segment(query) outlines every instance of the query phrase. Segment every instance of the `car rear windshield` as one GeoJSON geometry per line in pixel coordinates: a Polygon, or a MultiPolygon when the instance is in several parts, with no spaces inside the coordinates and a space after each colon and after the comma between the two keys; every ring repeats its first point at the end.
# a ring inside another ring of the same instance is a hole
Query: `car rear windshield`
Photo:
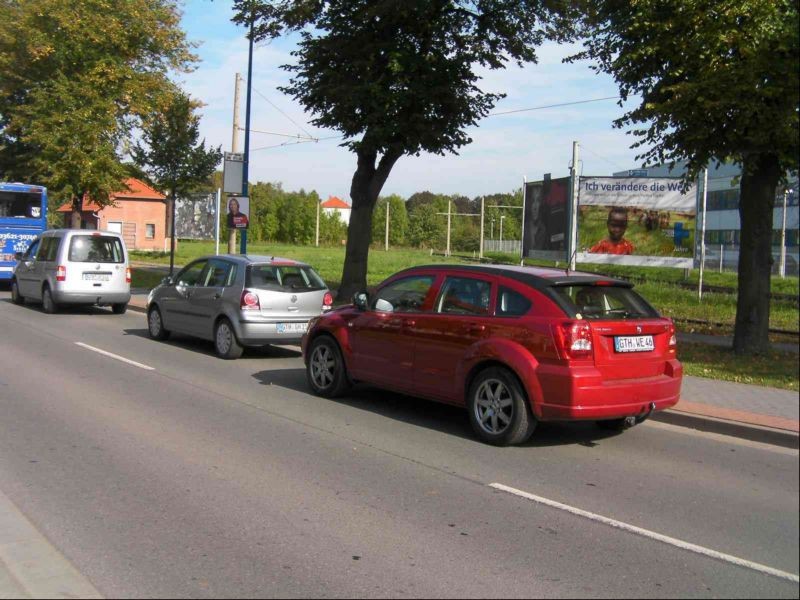
{"type": "Polygon", "coordinates": [[[575,318],[579,317],[590,320],[607,320],[649,318],[660,316],[657,311],[638,294],[628,287],[601,285],[584,285],[555,286],[550,288],[557,298],[560,305],[565,309],[569,316],[575,318]]]}
{"type": "Polygon", "coordinates": [[[72,262],[113,263],[124,263],[124,254],[122,244],[120,239],[114,236],[92,235],[73,235],[70,242],[68,259],[72,262]]]}
{"type": "Polygon", "coordinates": [[[277,291],[310,291],[323,289],[327,287],[321,277],[309,266],[264,264],[264,265],[249,265],[246,272],[246,287],[277,291]]]}

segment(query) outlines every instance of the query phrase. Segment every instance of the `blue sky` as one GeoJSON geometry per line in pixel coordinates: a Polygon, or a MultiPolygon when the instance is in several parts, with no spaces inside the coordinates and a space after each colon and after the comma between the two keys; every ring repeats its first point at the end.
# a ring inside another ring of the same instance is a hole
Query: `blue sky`
{"type": "MultiPolygon", "coordinates": [[[[635,151],[629,148],[634,138],[612,127],[612,121],[623,113],[614,99],[597,102],[488,117],[468,132],[474,141],[457,155],[401,157],[383,188],[382,195],[397,193],[406,198],[417,191],[474,196],[512,191],[521,186],[523,179],[536,180],[549,171],[555,177],[567,175],[574,139],[580,143],[582,168],[584,175],[606,175],[636,166],[635,151]]],[[[185,0],[183,26],[190,40],[199,44],[196,52],[201,59],[194,72],[179,77],[183,88],[203,103],[201,133],[209,143],[231,150],[235,72],[247,75],[247,43],[244,30],[230,22],[232,11],[227,0],[185,0]]],[[[577,49],[551,44],[540,48],[538,64],[485,72],[481,89],[508,94],[492,112],[500,112],[614,96],[619,93],[611,77],[593,73],[586,64],[563,64],[560,60],[577,49]]],[[[355,156],[332,140],[268,148],[285,142],[288,138],[251,132],[250,181],[280,182],[285,190],[315,190],[324,199],[333,194],[349,201],[350,184],[355,167],[355,156]]],[[[308,124],[311,119],[295,101],[275,89],[289,80],[280,66],[292,61],[293,41],[288,39],[258,44],[254,53],[251,129],[291,135],[304,135],[304,130],[318,139],[338,135],[335,131],[318,129],[308,124]]],[[[244,84],[239,117],[244,127],[244,84]]],[[[244,145],[244,132],[239,135],[240,151],[244,145]]]]}

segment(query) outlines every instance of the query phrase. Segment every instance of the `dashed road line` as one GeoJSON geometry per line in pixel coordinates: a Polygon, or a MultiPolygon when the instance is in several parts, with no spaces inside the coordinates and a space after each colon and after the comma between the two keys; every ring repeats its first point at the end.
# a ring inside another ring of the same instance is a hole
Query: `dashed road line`
{"type": "Polygon", "coordinates": [[[146,370],[155,370],[155,368],[149,366],[103,350],[81,342],[75,342],[76,345],[120,361],[146,370]]]}

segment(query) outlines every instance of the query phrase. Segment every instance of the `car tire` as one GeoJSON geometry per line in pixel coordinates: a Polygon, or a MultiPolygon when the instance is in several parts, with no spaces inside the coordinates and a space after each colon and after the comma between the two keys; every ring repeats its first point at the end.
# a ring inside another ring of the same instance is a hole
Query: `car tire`
{"type": "Polygon", "coordinates": [[[148,332],[151,338],[156,340],[163,341],[170,337],[170,332],[164,328],[162,316],[160,310],[157,306],[151,307],[148,312],[148,332]]]}
{"type": "Polygon", "coordinates": [[[308,359],[306,369],[308,383],[314,393],[322,397],[331,398],[342,396],[350,387],[350,383],[341,351],[337,342],[329,336],[321,335],[313,340],[308,351],[308,359]]]}
{"type": "Polygon", "coordinates": [[[11,299],[14,304],[19,305],[24,305],[25,301],[24,297],[19,293],[18,284],[16,280],[13,280],[11,284],[11,299]]]}
{"type": "Polygon", "coordinates": [[[239,358],[243,352],[243,347],[238,341],[232,325],[227,318],[223,318],[217,324],[214,331],[214,346],[216,354],[222,359],[231,360],[239,358]]]}
{"type": "Polygon", "coordinates": [[[45,286],[42,293],[42,303],[43,311],[47,314],[55,314],[58,310],[58,306],[56,302],[52,299],[52,293],[49,286],[45,286]]]}
{"type": "Polygon", "coordinates": [[[474,379],[469,388],[467,403],[470,422],[477,436],[483,441],[490,444],[500,446],[521,444],[530,438],[537,424],[521,385],[516,376],[507,369],[499,367],[490,367],[480,372],[474,379]]]}
{"type": "Polygon", "coordinates": [[[121,315],[126,313],[128,307],[128,303],[116,303],[112,305],[112,312],[117,315],[121,315]]]}

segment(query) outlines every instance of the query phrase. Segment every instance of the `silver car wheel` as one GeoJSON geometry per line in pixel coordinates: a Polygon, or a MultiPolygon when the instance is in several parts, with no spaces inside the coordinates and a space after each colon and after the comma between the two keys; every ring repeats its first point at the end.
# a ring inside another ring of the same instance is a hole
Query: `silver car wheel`
{"type": "Polygon", "coordinates": [[[233,334],[227,323],[223,321],[217,328],[216,335],[216,343],[218,352],[222,355],[227,354],[231,348],[233,340],[233,334]]]}
{"type": "Polygon", "coordinates": [[[157,338],[161,334],[163,325],[161,321],[161,316],[158,310],[155,309],[150,311],[148,321],[149,330],[152,337],[157,338]]]}
{"type": "Polygon", "coordinates": [[[477,422],[483,430],[490,434],[495,435],[501,434],[510,426],[513,416],[513,399],[510,390],[499,379],[486,379],[477,390],[474,407],[477,422]]]}
{"type": "Polygon", "coordinates": [[[329,347],[320,344],[316,346],[311,357],[311,376],[314,383],[317,387],[323,390],[327,388],[333,383],[336,373],[336,361],[329,347]]]}

